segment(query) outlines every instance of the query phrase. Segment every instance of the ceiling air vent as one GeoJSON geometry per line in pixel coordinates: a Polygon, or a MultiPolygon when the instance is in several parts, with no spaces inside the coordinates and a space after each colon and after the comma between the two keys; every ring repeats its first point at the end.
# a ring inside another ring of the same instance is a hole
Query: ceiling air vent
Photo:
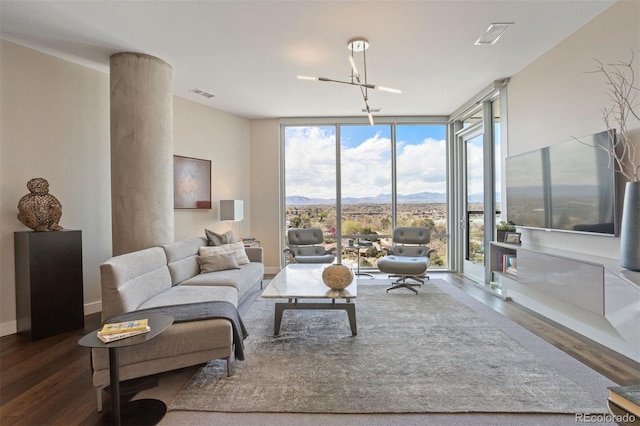
{"type": "Polygon", "coordinates": [[[193,93],[194,93],[207,98],[213,98],[215,95],[209,93],[196,88],[189,91],[193,93]]]}
{"type": "Polygon", "coordinates": [[[474,44],[477,45],[492,45],[496,43],[500,37],[513,23],[493,23],[487,28],[486,32],[477,39],[474,44]]]}

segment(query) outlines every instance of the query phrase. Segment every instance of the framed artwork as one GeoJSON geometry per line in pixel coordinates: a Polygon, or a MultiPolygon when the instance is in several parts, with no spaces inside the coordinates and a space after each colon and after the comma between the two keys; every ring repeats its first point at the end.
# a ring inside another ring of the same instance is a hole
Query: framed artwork
{"type": "Polygon", "coordinates": [[[506,232],[505,234],[505,238],[504,242],[511,244],[520,244],[521,242],[521,233],[513,232],[506,232]]]}
{"type": "Polygon", "coordinates": [[[211,209],[211,161],[174,155],[173,159],[174,177],[174,209],[211,209]]]}

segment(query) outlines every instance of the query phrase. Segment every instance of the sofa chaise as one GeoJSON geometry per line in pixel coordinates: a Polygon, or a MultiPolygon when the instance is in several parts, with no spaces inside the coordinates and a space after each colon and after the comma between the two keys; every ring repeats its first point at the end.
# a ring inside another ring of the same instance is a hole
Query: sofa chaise
{"type": "MultiPolygon", "coordinates": [[[[207,247],[209,241],[205,238],[193,238],[186,240],[116,256],[106,261],[100,266],[102,294],[102,323],[129,312],[146,309],[209,302],[229,302],[236,307],[261,285],[264,272],[262,247],[244,247],[241,242],[217,247],[207,247]],[[233,252],[236,259],[243,258],[244,262],[238,260],[234,268],[201,273],[203,258],[216,258],[215,250],[220,250],[223,256],[229,257],[229,252],[233,252]]],[[[155,374],[207,362],[214,359],[226,359],[228,375],[234,346],[232,325],[229,320],[217,318],[173,323],[167,330],[147,343],[119,349],[119,374],[122,381],[155,374]]],[[[92,349],[91,356],[93,383],[97,389],[98,411],[102,409],[102,391],[109,383],[108,349],[92,349]]]]}

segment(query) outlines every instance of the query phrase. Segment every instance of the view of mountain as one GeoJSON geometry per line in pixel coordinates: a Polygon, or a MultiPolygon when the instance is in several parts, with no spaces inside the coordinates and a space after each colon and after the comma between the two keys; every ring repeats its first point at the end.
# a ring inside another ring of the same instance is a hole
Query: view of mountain
{"type": "MultiPolygon", "coordinates": [[[[398,203],[446,203],[446,193],[421,192],[420,193],[405,195],[398,195],[398,203]]],[[[380,194],[374,197],[347,197],[343,199],[343,203],[348,204],[386,204],[391,202],[391,194],[380,194]]],[[[319,198],[312,198],[301,196],[286,196],[286,205],[312,205],[335,204],[335,199],[319,198]]]]}
{"type": "MultiPolygon", "coordinates": [[[[411,203],[446,203],[446,193],[421,192],[407,195],[398,194],[398,203],[402,204],[411,203]]],[[[301,196],[286,196],[286,205],[316,205],[335,204],[335,198],[313,198],[301,196]]],[[[374,197],[347,197],[342,199],[344,204],[389,204],[391,199],[391,194],[380,194],[374,197]]],[[[484,201],[482,194],[476,194],[469,197],[469,201],[475,203],[484,201]]],[[[499,199],[499,194],[496,194],[498,201],[499,199]]]]}

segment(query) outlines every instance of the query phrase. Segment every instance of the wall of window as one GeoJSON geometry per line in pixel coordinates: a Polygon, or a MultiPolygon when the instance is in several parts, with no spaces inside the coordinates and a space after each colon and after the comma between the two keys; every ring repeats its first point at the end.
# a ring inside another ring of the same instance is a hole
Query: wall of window
{"type": "Polygon", "coordinates": [[[432,259],[433,267],[448,268],[447,143],[447,126],[443,119],[422,123],[387,123],[381,122],[373,126],[356,123],[307,124],[282,124],[284,167],[285,230],[292,227],[318,227],[324,230],[326,247],[338,246],[342,249],[360,243],[371,244],[367,250],[342,250],[342,257],[349,262],[359,262],[361,268],[375,268],[378,259],[383,256],[391,245],[392,229],[397,226],[428,226],[432,232],[431,246],[438,251],[432,259]]]}

